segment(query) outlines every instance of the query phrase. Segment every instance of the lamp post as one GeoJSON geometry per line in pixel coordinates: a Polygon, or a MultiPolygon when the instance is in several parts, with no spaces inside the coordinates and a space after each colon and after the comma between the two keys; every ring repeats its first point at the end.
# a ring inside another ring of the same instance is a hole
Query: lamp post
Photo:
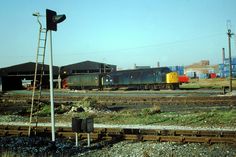
{"type": "Polygon", "coordinates": [[[231,29],[228,29],[228,34],[227,32],[228,37],[228,41],[229,53],[229,83],[230,81],[229,87],[229,91],[232,92],[232,68],[231,53],[231,36],[235,34],[231,33],[231,29]]]}

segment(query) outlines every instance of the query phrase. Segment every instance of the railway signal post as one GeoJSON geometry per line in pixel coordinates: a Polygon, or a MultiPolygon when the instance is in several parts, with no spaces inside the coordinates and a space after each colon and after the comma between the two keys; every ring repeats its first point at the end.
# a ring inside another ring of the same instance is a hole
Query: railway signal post
{"type": "Polygon", "coordinates": [[[53,81],[53,61],[52,44],[52,31],[57,31],[57,24],[65,20],[66,18],[67,17],[63,14],[64,15],[56,15],[58,14],[54,11],[47,9],[46,10],[46,28],[48,32],[49,30],[50,38],[50,48],[49,63],[50,81],[50,96],[51,114],[51,120],[52,136],[52,140],[54,143],[55,139],[55,123],[54,106],[54,98],[53,81]]]}

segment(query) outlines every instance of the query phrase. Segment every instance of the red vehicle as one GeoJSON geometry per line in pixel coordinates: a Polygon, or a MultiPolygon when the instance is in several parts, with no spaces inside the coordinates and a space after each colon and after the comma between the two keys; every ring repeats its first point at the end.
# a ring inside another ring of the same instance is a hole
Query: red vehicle
{"type": "Polygon", "coordinates": [[[66,78],[62,80],[62,87],[63,89],[67,89],[68,87],[67,79],[66,78]]]}
{"type": "Polygon", "coordinates": [[[216,73],[211,73],[210,76],[210,78],[216,78],[217,77],[216,73]]]}
{"type": "Polygon", "coordinates": [[[180,75],[182,76],[179,76],[179,82],[180,84],[185,83],[189,83],[189,77],[184,75],[180,75]]]}

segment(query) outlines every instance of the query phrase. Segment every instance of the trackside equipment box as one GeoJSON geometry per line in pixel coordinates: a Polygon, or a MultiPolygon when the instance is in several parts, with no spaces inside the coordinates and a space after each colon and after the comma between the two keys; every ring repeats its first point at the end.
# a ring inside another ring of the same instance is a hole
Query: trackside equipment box
{"type": "Polygon", "coordinates": [[[88,133],[93,132],[94,128],[94,123],[93,118],[88,118],[82,119],[78,117],[74,117],[73,119],[72,117],[72,131],[75,132],[88,133]]]}

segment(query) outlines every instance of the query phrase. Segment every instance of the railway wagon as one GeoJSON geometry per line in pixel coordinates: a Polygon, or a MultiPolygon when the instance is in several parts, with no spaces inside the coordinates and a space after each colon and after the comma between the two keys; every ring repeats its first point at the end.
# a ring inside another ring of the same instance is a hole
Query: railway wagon
{"type": "Polygon", "coordinates": [[[66,84],[69,89],[100,89],[101,87],[101,74],[94,73],[91,73],[87,74],[81,74],[70,76],[66,78],[66,84]]]}
{"type": "Polygon", "coordinates": [[[178,88],[179,85],[178,76],[177,72],[172,72],[169,68],[165,67],[160,68],[141,69],[131,70],[126,70],[113,72],[109,73],[102,78],[102,86],[105,87],[111,87],[116,88],[125,87],[139,89],[160,89],[169,88],[173,89],[178,88]]]}

